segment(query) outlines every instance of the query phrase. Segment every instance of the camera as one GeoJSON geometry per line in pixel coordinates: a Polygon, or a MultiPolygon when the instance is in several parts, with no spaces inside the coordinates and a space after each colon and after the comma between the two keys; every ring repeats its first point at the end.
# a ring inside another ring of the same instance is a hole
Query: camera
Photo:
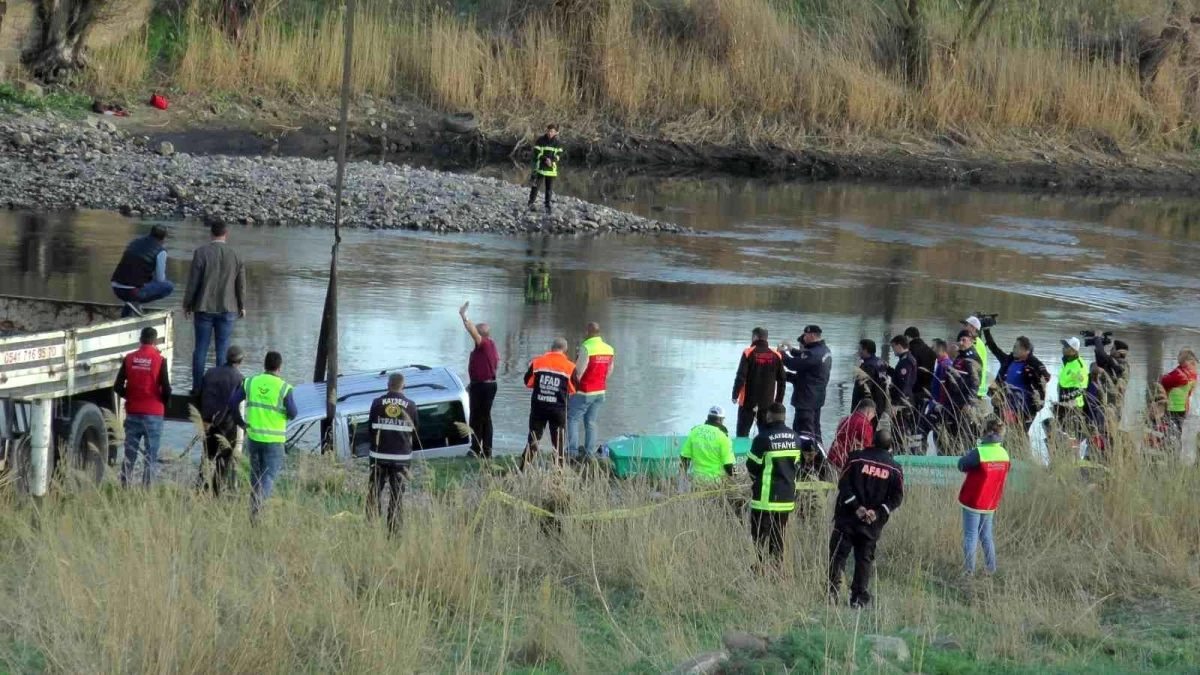
{"type": "Polygon", "coordinates": [[[998,313],[989,313],[976,312],[972,314],[979,319],[981,324],[981,329],[988,329],[996,326],[999,315],[998,313]]]}
{"type": "Polygon", "coordinates": [[[1112,343],[1113,332],[1107,331],[1098,336],[1095,331],[1085,330],[1080,333],[1084,338],[1084,345],[1090,347],[1096,347],[1098,343],[1106,346],[1112,343]]]}

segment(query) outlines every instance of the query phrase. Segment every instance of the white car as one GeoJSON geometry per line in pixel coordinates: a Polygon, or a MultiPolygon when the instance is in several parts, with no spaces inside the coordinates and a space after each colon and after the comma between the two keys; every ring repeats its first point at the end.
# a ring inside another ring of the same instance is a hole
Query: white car
{"type": "MultiPolygon", "coordinates": [[[[414,449],[416,456],[428,459],[463,456],[470,451],[470,437],[464,432],[469,414],[469,406],[467,392],[460,378],[447,368],[418,365],[408,365],[400,367],[366,373],[347,374],[338,378],[336,414],[333,431],[337,458],[367,458],[369,451],[369,426],[367,422],[372,400],[386,393],[389,373],[400,371],[405,375],[404,395],[413,400],[418,408],[418,441],[414,449]]],[[[293,395],[299,415],[289,422],[286,448],[289,452],[301,446],[319,450],[321,424],[326,414],[326,383],[310,383],[295,386],[293,395]]]]}

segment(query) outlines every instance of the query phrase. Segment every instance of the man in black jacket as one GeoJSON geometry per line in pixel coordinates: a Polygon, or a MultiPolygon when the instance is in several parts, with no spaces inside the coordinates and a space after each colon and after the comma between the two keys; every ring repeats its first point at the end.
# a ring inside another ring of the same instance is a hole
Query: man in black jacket
{"type": "Polygon", "coordinates": [[[891,403],[893,407],[893,437],[896,441],[897,452],[910,452],[917,439],[915,393],[918,375],[918,365],[910,351],[908,338],[903,335],[895,335],[889,343],[897,359],[896,366],[888,368],[891,403]]]}
{"type": "Polygon", "coordinates": [[[742,354],[733,388],[732,400],[738,407],[736,437],[749,437],[750,430],[757,420],[760,432],[765,425],[767,409],[773,403],[782,403],[786,388],[786,375],[781,355],[768,344],[768,330],[758,327],[752,330],[752,344],[742,354]]]}
{"type": "Polygon", "coordinates": [[[918,403],[918,409],[923,409],[924,405],[928,403],[931,395],[934,369],[936,365],[937,359],[933,349],[921,339],[919,329],[911,326],[904,331],[904,336],[909,339],[909,349],[918,367],[916,386],[914,393],[914,397],[918,403]]]}
{"type": "Polygon", "coordinates": [[[770,560],[777,566],[782,560],[785,531],[789,516],[795,507],[797,469],[801,455],[797,435],[786,424],[786,406],[777,402],[768,406],[765,418],[747,456],[747,470],[752,479],[750,502],[750,532],[758,547],[760,562],[770,560]]]}
{"type": "Polygon", "coordinates": [[[989,329],[983,329],[983,336],[987,347],[1000,364],[995,381],[1004,393],[1004,412],[1002,419],[1008,424],[1019,428],[1026,434],[1032,421],[1044,404],[1050,375],[1046,367],[1034,354],[1031,340],[1024,336],[1017,337],[1012,352],[1005,354],[995,341],[989,329]]]}
{"type": "Polygon", "coordinates": [[[548,124],[546,133],[535,141],[534,149],[534,164],[531,175],[531,188],[528,205],[531,210],[535,206],[540,182],[544,182],[545,191],[544,198],[545,213],[551,213],[551,206],[553,183],[558,174],[558,165],[563,149],[562,145],[558,137],[557,124],[548,124]]]}
{"type": "Polygon", "coordinates": [[[821,328],[810,324],[799,338],[802,347],[783,354],[783,363],[788,372],[787,379],[793,383],[792,405],[795,409],[793,428],[797,433],[807,432],[812,434],[818,441],[822,439],[820,422],[821,410],[825,402],[827,386],[830,378],[832,359],[830,351],[823,340],[821,328]]]}
{"type": "Polygon", "coordinates": [[[415,402],[403,395],[404,375],[396,371],[389,376],[387,393],[375,399],[371,406],[368,421],[370,428],[370,483],[366,501],[366,515],[369,521],[379,516],[381,511],[381,498],[385,482],[389,488],[390,496],[387,515],[389,533],[394,533],[397,525],[405,482],[407,478],[414,444],[418,431],[418,411],[415,402]]]}
{"type": "Polygon", "coordinates": [[[855,558],[855,569],[851,585],[851,607],[862,608],[869,604],[871,599],[868,589],[873,567],[875,549],[884,526],[902,503],[904,490],[902,470],[889,453],[892,441],[890,433],[885,431],[875,435],[874,448],[852,452],[839,482],[830,547],[829,594],[835,604],[838,600],[845,564],[852,550],[855,558]]]}
{"type": "Polygon", "coordinates": [[[872,399],[876,406],[877,420],[889,411],[888,398],[889,385],[888,366],[878,357],[875,341],[863,338],[860,342],[859,354],[861,361],[859,368],[856,372],[851,404],[851,410],[858,410],[860,402],[866,398],[872,399]]]}
{"type": "MultiPolygon", "coordinates": [[[[1113,420],[1115,424],[1119,426],[1121,421],[1126,393],[1130,376],[1130,369],[1128,361],[1129,345],[1120,339],[1112,342],[1113,350],[1110,354],[1106,348],[1103,339],[1097,339],[1095,345],[1095,364],[1099,366],[1107,377],[1103,382],[1103,402],[1106,407],[1112,410],[1113,420]]],[[[1103,335],[1097,330],[1096,335],[1103,335]]]]}
{"type": "Polygon", "coordinates": [[[976,438],[974,427],[974,409],[978,401],[977,395],[981,374],[980,359],[974,348],[975,336],[965,329],[958,334],[958,352],[944,383],[947,400],[941,415],[942,430],[938,435],[939,454],[961,455],[976,438]]]}
{"type": "Polygon", "coordinates": [[[130,242],[111,276],[110,281],[114,295],[125,304],[120,315],[124,318],[142,314],[141,305],[165,298],[173,292],[174,286],[166,277],[167,252],[165,244],[169,232],[163,225],[153,225],[148,236],[141,237],[130,242]]]}
{"type": "MultiPolygon", "coordinates": [[[[226,350],[225,365],[215,367],[208,370],[201,380],[200,391],[197,404],[205,427],[205,450],[207,459],[215,464],[210,485],[214,495],[219,496],[222,487],[232,487],[232,457],[237,435],[236,415],[231,414],[229,404],[235,392],[243,387],[244,378],[239,369],[245,357],[241,348],[235,345],[226,350]]],[[[204,464],[201,463],[197,480],[197,489],[206,488],[204,478],[204,464]]]]}

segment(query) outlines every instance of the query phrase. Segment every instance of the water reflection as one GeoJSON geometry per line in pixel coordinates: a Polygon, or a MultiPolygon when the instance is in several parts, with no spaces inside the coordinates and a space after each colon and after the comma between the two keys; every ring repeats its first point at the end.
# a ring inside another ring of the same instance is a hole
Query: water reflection
{"type": "MultiPolygon", "coordinates": [[[[744,180],[650,179],[567,173],[562,191],[696,228],[704,234],[694,237],[525,238],[349,231],[342,248],[342,365],[349,369],[374,369],[411,362],[448,363],[464,374],[469,342],[455,311],[464,300],[471,300],[473,319],[490,322],[502,354],[496,428],[502,442],[515,445],[521,436],[529,398],[519,379],[527,363],[561,334],[578,343],[587,321],[599,321],[618,354],[609,400],[602,416],[602,433],[686,431],[711,405],[727,403],[736,363],[750,326],[763,325],[772,330],[772,341],[794,340],[805,323],[820,323],[836,358],[824,426],[831,429],[847,405],[855,342],[865,336],[880,342],[914,324],[928,337],[952,335],[965,313],[999,312],[998,342],[1009,345],[1018,334],[1029,335],[1054,371],[1060,338],[1091,326],[1114,331],[1131,343],[1135,392],[1160,374],[1180,345],[1199,345],[1200,313],[1192,300],[1199,285],[1200,205],[1192,201],[1157,199],[1116,200],[862,186],[775,184],[744,180]]],[[[242,228],[230,236],[248,266],[249,316],[235,327],[235,341],[256,355],[270,348],[283,351],[288,375],[299,382],[310,374],[325,289],[331,232],[318,229],[242,228]]],[[[45,216],[0,213],[0,288],[2,292],[111,302],[108,277],[126,242],[150,226],[112,214],[85,212],[45,216]]],[[[205,228],[195,223],[170,223],[168,274],[182,286],[193,249],[207,241],[205,228]]],[[[191,325],[179,320],[174,374],[181,387],[190,381],[191,325]]]]}

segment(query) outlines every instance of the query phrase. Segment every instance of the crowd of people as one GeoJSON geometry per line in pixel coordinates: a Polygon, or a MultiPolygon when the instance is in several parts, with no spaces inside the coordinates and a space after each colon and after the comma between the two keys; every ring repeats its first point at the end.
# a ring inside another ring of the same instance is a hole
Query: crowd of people
{"type": "MultiPolygon", "coordinates": [[[[849,414],[839,422],[827,452],[820,422],[834,359],[818,325],[806,325],[795,347],[785,342],[772,348],[766,328],[755,328],[736,368],[731,399],[736,409],[735,437],[747,437],[757,429],[745,466],[752,479],[749,524],[764,564],[781,559],[786,525],[797,504],[796,481],[837,479],[829,577],[831,595],[839,592],[843,567],[852,553],[857,562],[849,600],[858,607],[870,602],[868,587],[876,542],[903,499],[903,471],[892,455],[929,452],[931,442],[941,454],[956,455],[966,476],[959,498],[963,511],[965,568],[974,572],[976,547],[982,545],[988,570],[996,569],[991,517],[999,502],[1010,460],[1002,441],[1006,430],[1023,437],[1045,404],[1051,375],[1026,336],[1017,337],[1010,352],[1002,350],[992,334],[995,316],[967,316],[954,342],[936,338],[927,344],[916,326],[892,337],[882,357],[874,340],[860,340],[849,414]],[[789,427],[784,402],[788,383],[792,384],[793,421],[789,427]],[[989,369],[989,354],[999,366],[994,375],[989,369]]],[[[205,425],[205,453],[215,466],[209,487],[217,493],[232,480],[231,461],[238,430],[244,430],[251,467],[251,514],[256,518],[282,465],[287,423],[297,415],[291,387],[281,376],[282,356],[268,351],[261,374],[242,376],[243,350],[229,342],[235,320],[245,317],[245,269],[228,242],[225,224],[211,227],[211,241],[194,252],[182,305],[195,330],[191,393],[205,425]],[[206,370],[207,353],[215,335],[214,367],[206,370]]],[[[566,338],[555,338],[548,352],[531,360],[522,380],[531,393],[527,438],[519,466],[526,469],[548,431],[556,461],[598,452],[597,423],[615,365],[615,351],[592,321],[572,361],[566,338]]],[[[1049,431],[1076,442],[1086,441],[1094,459],[1103,460],[1122,415],[1129,377],[1128,345],[1105,334],[1088,332],[1061,340],[1062,363],[1049,431]],[[1090,367],[1082,357],[1084,344],[1095,350],[1090,367]]],[[[153,480],[165,409],[172,389],[154,329],[146,328],[139,348],[125,357],[114,388],[125,400],[125,458],[120,474],[122,484],[130,484],[138,457],[145,457],[144,486],[153,480]]],[[[392,373],[387,392],[371,403],[369,517],[379,517],[383,489],[391,491],[387,523],[394,528],[418,429],[417,407],[404,393],[404,374],[392,373]]],[[[142,313],[142,304],[169,297],[174,287],[165,275],[167,229],[155,225],[148,235],[130,242],[112,276],[112,287],[126,317],[142,313]]],[[[483,459],[494,456],[492,412],[498,386],[499,354],[487,324],[470,321],[468,302],[458,310],[474,345],[467,364],[472,452],[483,459]]],[[[1182,349],[1175,369],[1162,378],[1149,410],[1151,443],[1178,450],[1197,377],[1197,357],[1191,349],[1182,349]]],[[[681,451],[682,469],[698,482],[718,482],[733,474],[735,459],[723,408],[713,405],[704,423],[691,429],[681,451]]],[[[544,171],[554,171],[557,155],[553,134],[543,144],[544,171]]]]}

